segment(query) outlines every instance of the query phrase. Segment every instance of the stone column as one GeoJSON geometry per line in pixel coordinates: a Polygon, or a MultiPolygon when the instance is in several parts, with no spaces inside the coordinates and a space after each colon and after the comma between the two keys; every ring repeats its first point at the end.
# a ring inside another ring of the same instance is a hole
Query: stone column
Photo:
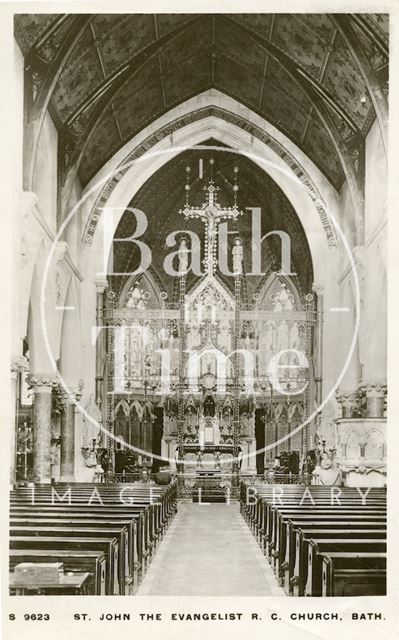
{"type": "Polygon", "coordinates": [[[366,393],[366,417],[375,418],[384,418],[385,396],[387,387],[385,383],[371,383],[364,386],[366,393]]]}
{"type": "Polygon", "coordinates": [[[51,419],[52,397],[52,391],[56,384],[55,378],[48,375],[36,375],[30,375],[29,382],[34,391],[33,426],[33,476],[34,482],[47,483],[51,483],[51,419]]]}
{"type": "Polygon", "coordinates": [[[12,359],[11,367],[11,410],[10,415],[11,419],[10,426],[10,484],[13,485],[16,479],[16,451],[17,431],[18,427],[17,420],[18,416],[17,409],[17,403],[19,402],[17,384],[18,386],[18,378],[19,374],[28,369],[28,364],[26,359],[23,355],[12,359]]]}
{"type": "MultiPolygon", "coordinates": [[[[105,352],[105,331],[104,329],[100,331],[96,341],[96,404],[102,409],[103,401],[102,395],[103,393],[103,371],[105,352]]],[[[102,278],[95,281],[96,289],[96,318],[97,326],[99,327],[104,325],[104,292],[108,285],[108,281],[102,278]]]]}
{"type": "Polygon", "coordinates": [[[336,397],[338,402],[341,406],[341,411],[342,413],[341,418],[350,418],[354,417],[354,414],[358,404],[358,399],[356,391],[350,391],[352,392],[344,391],[339,391],[336,397]]]}
{"type": "Polygon", "coordinates": [[[74,480],[75,444],[75,417],[76,407],[75,402],[81,397],[82,384],[78,390],[71,390],[69,393],[62,389],[58,392],[61,410],[60,449],[60,477],[61,481],[69,482],[74,480]]]}
{"type": "MultiPolygon", "coordinates": [[[[316,403],[318,407],[322,403],[323,393],[323,333],[324,311],[324,285],[315,283],[313,285],[313,290],[317,296],[317,309],[315,333],[314,365],[315,371],[316,403]]],[[[321,414],[319,413],[316,417],[316,431],[318,430],[321,420],[321,414]]]]}

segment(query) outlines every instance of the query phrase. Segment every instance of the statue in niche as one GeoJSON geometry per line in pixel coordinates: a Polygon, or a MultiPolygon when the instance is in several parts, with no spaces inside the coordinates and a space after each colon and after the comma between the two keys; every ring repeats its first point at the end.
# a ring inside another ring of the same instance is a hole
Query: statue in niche
{"type": "Polygon", "coordinates": [[[196,455],[197,459],[197,468],[202,468],[203,466],[202,462],[203,460],[203,455],[202,451],[198,451],[196,455]]]}
{"type": "Polygon", "coordinates": [[[201,338],[200,327],[198,323],[194,322],[193,322],[190,327],[189,334],[189,342],[190,346],[195,348],[199,346],[201,342],[201,338]]]}
{"type": "Polygon", "coordinates": [[[240,238],[236,238],[235,241],[232,252],[233,258],[233,271],[235,275],[241,275],[243,271],[243,250],[242,243],[240,238]]]}
{"type": "Polygon", "coordinates": [[[178,268],[179,274],[184,275],[188,272],[188,256],[189,250],[187,244],[186,238],[184,236],[180,242],[178,256],[179,264],[178,268]]]}
{"type": "Polygon", "coordinates": [[[245,437],[250,435],[249,432],[249,418],[247,413],[242,413],[240,416],[240,429],[241,435],[245,437]]]}
{"type": "Polygon", "coordinates": [[[205,400],[204,402],[203,409],[203,413],[204,417],[213,417],[215,414],[215,405],[214,401],[212,397],[208,396],[205,400]]]}
{"type": "Polygon", "coordinates": [[[220,331],[220,346],[224,348],[229,350],[231,346],[231,335],[230,324],[229,320],[224,318],[225,319],[221,319],[219,333],[220,331]]]}

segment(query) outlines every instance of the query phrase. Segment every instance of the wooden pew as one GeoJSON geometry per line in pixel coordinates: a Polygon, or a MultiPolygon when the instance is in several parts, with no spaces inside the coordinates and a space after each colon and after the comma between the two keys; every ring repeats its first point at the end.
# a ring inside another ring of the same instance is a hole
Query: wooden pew
{"type": "Polygon", "coordinates": [[[106,557],[104,552],[87,550],[83,551],[71,550],[55,550],[51,551],[40,549],[35,550],[31,549],[11,549],[9,553],[9,565],[10,571],[13,571],[16,565],[25,562],[41,563],[56,562],[63,562],[65,572],[82,572],[83,569],[90,574],[89,587],[89,591],[88,595],[106,595],[106,583],[107,577],[106,557]]]}
{"type": "MultiPolygon", "coordinates": [[[[177,492],[176,482],[166,486],[144,485],[139,483],[115,485],[94,485],[90,483],[58,483],[54,485],[35,485],[33,492],[31,487],[19,488],[10,493],[10,510],[13,533],[24,533],[28,539],[30,534],[49,533],[42,538],[53,536],[60,540],[66,537],[95,537],[111,534],[117,536],[121,550],[118,554],[118,581],[114,580],[113,591],[124,592],[132,576],[135,590],[155,550],[155,547],[176,511],[177,492]],[[121,539],[126,537],[126,532],[122,535],[119,527],[127,527],[129,544],[123,543],[121,539]],[[96,498],[89,504],[95,490],[100,496],[101,504],[96,498]],[[120,499],[122,489],[125,504],[120,499]],[[69,529],[71,525],[76,531],[76,535],[69,529]],[[64,537],[62,527],[67,527],[64,537]],[[70,505],[68,499],[70,490],[70,505]]],[[[111,589],[107,582],[107,590],[111,589]]]]}
{"type": "Polygon", "coordinates": [[[322,573],[322,596],[349,596],[372,595],[386,595],[386,558],[385,554],[372,554],[362,553],[355,556],[351,553],[331,553],[322,553],[322,560],[323,564],[322,573]]]}
{"type": "Polygon", "coordinates": [[[84,538],[58,537],[16,536],[10,538],[10,547],[12,550],[21,549],[30,551],[32,550],[57,551],[70,551],[81,550],[86,552],[99,551],[103,552],[106,557],[107,568],[106,595],[119,595],[120,591],[119,584],[119,557],[118,542],[116,538],[84,538]]]}
{"type": "Polygon", "coordinates": [[[107,528],[103,527],[82,528],[75,523],[71,526],[66,526],[59,522],[57,526],[45,525],[40,525],[37,523],[21,526],[10,526],[10,537],[27,536],[47,537],[50,536],[58,537],[85,538],[116,538],[118,542],[118,560],[119,574],[118,578],[120,595],[124,595],[130,591],[130,586],[132,582],[132,577],[130,574],[130,563],[128,539],[127,529],[125,526],[112,528],[108,524],[107,528]]]}
{"type": "Polygon", "coordinates": [[[302,574],[299,563],[306,563],[308,558],[300,553],[300,541],[297,537],[298,532],[301,532],[303,536],[309,538],[313,533],[317,536],[321,537],[324,535],[334,537],[336,532],[340,532],[340,538],[347,532],[351,535],[356,533],[360,534],[364,532],[374,531],[386,539],[386,521],[382,522],[373,520],[369,521],[361,520],[351,520],[351,522],[341,520],[321,520],[305,514],[300,518],[292,519],[285,522],[286,530],[286,548],[284,561],[281,566],[280,573],[281,584],[288,595],[293,595],[295,587],[295,595],[303,595],[304,585],[299,585],[299,575],[302,574]]]}
{"type": "MultiPolygon", "coordinates": [[[[144,538],[145,542],[144,551],[145,562],[148,564],[155,550],[155,546],[159,538],[164,525],[161,521],[161,512],[160,503],[154,502],[154,497],[148,498],[148,490],[133,489],[128,485],[123,485],[123,490],[133,490],[131,497],[133,501],[132,505],[120,502],[118,491],[114,488],[108,488],[101,496],[101,503],[96,499],[90,504],[93,493],[93,485],[81,487],[70,485],[63,487],[57,486],[56,491],[62,498],[67,489],[71,486],[71,503],[57,500],[52,493],[52,486],[45,485],[35,488],[34,503],[30,502],[30,506],[53,506],[67,504],[71,508],[93,507],[98,508],[102,507],[117,508],[132,508],[144,511],[144,525],[145,529],[144,538]]],[[[18,491],[11,495],[11,507],[26,506],[26,500],[32,498],[32,492],[28,489],[22,493],[18,491]]],[[[111,485],[103,485],[109,487],[111,485]]]]}
{"type": "Polygon", "coordinates": [[[319,539],[315,538],[307,541],[308,551],[308,560],[307,575],[304,594],[306,596],[321,596],[322,590],[322,580],[323,554],[336,553],[350,553],[355,557],[359,557],[359,554],[365,553],[372,554],[379,553],[386,554],[386,541],[370,539],[366,540],[346,539],[337,540],[329,539],[319,539]]]}
{"type": "Polygon", "coordinates": [[[89,520],[95,518],[117,519],[115,518],[137,520],[137,534],[136,538],[137,546],[137,557],[141,567],[141,571],[144,572],[147,566],[149,559],[149,526],[147,520],[148,515],[145,509],[129,507],[128,511],[126,507],[103,507],[99,506],[93,507],[78,505],[59,505],[51,506],[46,504],[40,505],[35,505],[27,507],[22,505],[15,506],[11,506],[10,511],[12,517],[16,516],[23,517],[28,514],[43,517],[58,513],[64,514],[65,516],[76,517],[89,520]]]}
{"type": "Polygon", "coordinates": [[[96,514],[85,514],[85,517],[81,516],[73,517],[68,513],[58,511],[44,516],[39,511],[37,515],[28,514],[19,516],[11,515],[10,528],[31,526],[36,528],[45,527],[57,527],[61,525],[81,531],[83,529],[94,526],[103,529],[114,526],[126,529],[127,539],[127,547],[128,565],[125,564],[125,581],[129,587],[128,593],[136,592],[141,578],[141,566],[138,559],[137,543],[136,539],[137,533],[136,527],[138,522],[129,518],[121,517],[112,515],[106,519],[96,514]]]}
{"type": "MultiPolygon", "coordinates": [[[[314,486],[305,488],[308,492],[304,498],[305,487],[299,486],[290,486],[287,492],[285,488],[283,497],[274,494],[274,489],[270,487],[262,488],[255,487],[257,490],[256,501],[256,505],[242,505],[242,511],[255,536],[259,537],[260,530],[264,529],[267,523],[268,512],[270,511],[271,507],[288,506],[296,504],[299,508],[310,504],[310,499],[309,494],[316,502],[316,507],[323,503],[330,506],[336,505],[336,499],[332,502],[331,488],[314,486]]],[[[346,490],[341,489],[342,493],[339,499],[343,506],[348,503],[362,505],[362,498],[358,491],[344,489],[346,490]]],[[[385,491],[376,493],[373,489],[367,496],[366,505],[372,507],[384,507],[386,504],[386,496],[385,491]]]]}
{"type": "Polygon", "coordinates": [[[318,508],[310,507],[299,509],[295,507],[291,509],[287,507],[274,508],[273,516],[270,521],[268,535],[267,555],[271,560],[273,567],[276,567],[279,558],[281,562],[285,556],[285,539],[286,531],[285,522],[290,519],[299,516],[304,513],[312,515],[316,518],[322,517],[337,520],[357,520],[361,518],[365,521],[385,521],[386,517],[386,510],[375,510],[371,508],[345,507],[324,507],[318,508]]]}
{"type": "Polygon", "coordinates": [[[316,538],[319,541],[337,541],[337,543],[343,542],[379,540],[385,543],[386,539],[386,528],[382,529],[369,528],[351,529],[348,523],[345,529],[340,529],[331,527],[324,530],[317,529],[317,523],[316,521],[314,527],[306,529],[300,528],[296,529],[295,544],[294,564],[290,584],[293,590],[293,595],[304,595],[308,568],[308,543],[316,538]]]}
{"type": "MultiPolygon", "coordinates": [[[[366,550],[384,555],[386,547],[386,489],[372,489],[367,495],[363,504],[361,494],[354,488],[341,488],[339,496],[331,493],[331,487],[310,486],[306,487],[293,485],[280,487],[284,490],[283,497],[276,486],[256,485],[257,494],[250,504],[245,502],[249,483],[241,483],[241,512],[272,565],[280,582],[288,594],[299,595],[309,591],[313,596],[321,593],[323,572],[320,558],[325,557],[328,550],[333,555],[326,570],[326,589],[334,590],[332,585],[338,584],[334,576],[349,576],[352,591],[361,588],[361,571],[354,578],[349,567],[346,575],[344,567],[340,575],[339,556],[349,552],[347,563],[352,562],[354,557],[366,550]],[[318,549],[309,561],[307,546],[318,549]],[[313,572],[310,578],[307,572],[308,564],[313,572]]],[[[376,582],[373,587],[376,591],[382,590],[384,568],[367,566],[369,577],[375,576],[376,582]]]]}

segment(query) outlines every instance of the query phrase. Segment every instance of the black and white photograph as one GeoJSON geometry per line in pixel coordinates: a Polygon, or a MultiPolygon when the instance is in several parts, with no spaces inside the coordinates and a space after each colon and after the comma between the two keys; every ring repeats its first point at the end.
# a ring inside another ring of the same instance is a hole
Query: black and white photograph
{"type": "Polygon", "coordinates": [[[7,483],[7,534],[4,539],[7,640],[16,637],[17,623],[31,639],[57,636],[56,619],[46,609],[62,604],[69,635],[85,638],[125,636],[117,621],[129,623],[129,633],[141,639],[184,637],[177,624],[192,622],[196,636],[330,638],[309,625],[286,636],[276,625],[304,620],[335,625],[332,637],[347,637],[346,620],[367,620],[378,630],[387,584],[388,285],[388,181],[391,134],[388,124],[391,24],[390,5],[312,8],[312,2],[278,13],[270,1],[249,12],[245,4],[185,4],[186,10],[132,3],[122,12],[115,3],[80,3],[16,3],[12,5],[13,118],[2,156],[10,152],[13,200],[10,229],[5,238],[10,258],[10,323],[8,373],[10,397],[7,483]],[[193,600],[188,610],[176,604],[167,617],[171,628],[134,626],[161,623],[163,596],[193,600]],[[265,613],[271,598],[279,602],[278,613],[265,613]],[[206,635],[200,625],[217,620],[219,625],[206,635]],[[208,607],[195,606],[200,597],[208,598],[208,607]],[[241,635],[228,635],[231,622],[241,635]]]}

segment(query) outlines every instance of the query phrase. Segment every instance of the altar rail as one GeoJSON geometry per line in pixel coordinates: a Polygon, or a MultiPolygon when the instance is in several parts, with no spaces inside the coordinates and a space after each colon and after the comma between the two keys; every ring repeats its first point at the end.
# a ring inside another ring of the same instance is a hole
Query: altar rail
{"type": "MultiPolygon", "coordinates": [[[[177,498],[183,500],[192,499],[199,502],[209,500],[229,502],[227,501],[239,499],[239,480],[245,481],[247,485],[257,484],[276,485],[302,485],[306,486],[311,484],[311,474],[278,474],[248,475],[242,474],[239,478],[235,478],[231,473],[200,476],[196,473],[185,473],[171,473],[171,480],[177,479],[177,498]]],[[[133,483],[138,482],[144,484],[152,483],[159,484],[164,484],[157,473],[132,472],[134,473],[114,473],[97,476],[94,482],[107,484],[122,483],[133,483]]]]}

